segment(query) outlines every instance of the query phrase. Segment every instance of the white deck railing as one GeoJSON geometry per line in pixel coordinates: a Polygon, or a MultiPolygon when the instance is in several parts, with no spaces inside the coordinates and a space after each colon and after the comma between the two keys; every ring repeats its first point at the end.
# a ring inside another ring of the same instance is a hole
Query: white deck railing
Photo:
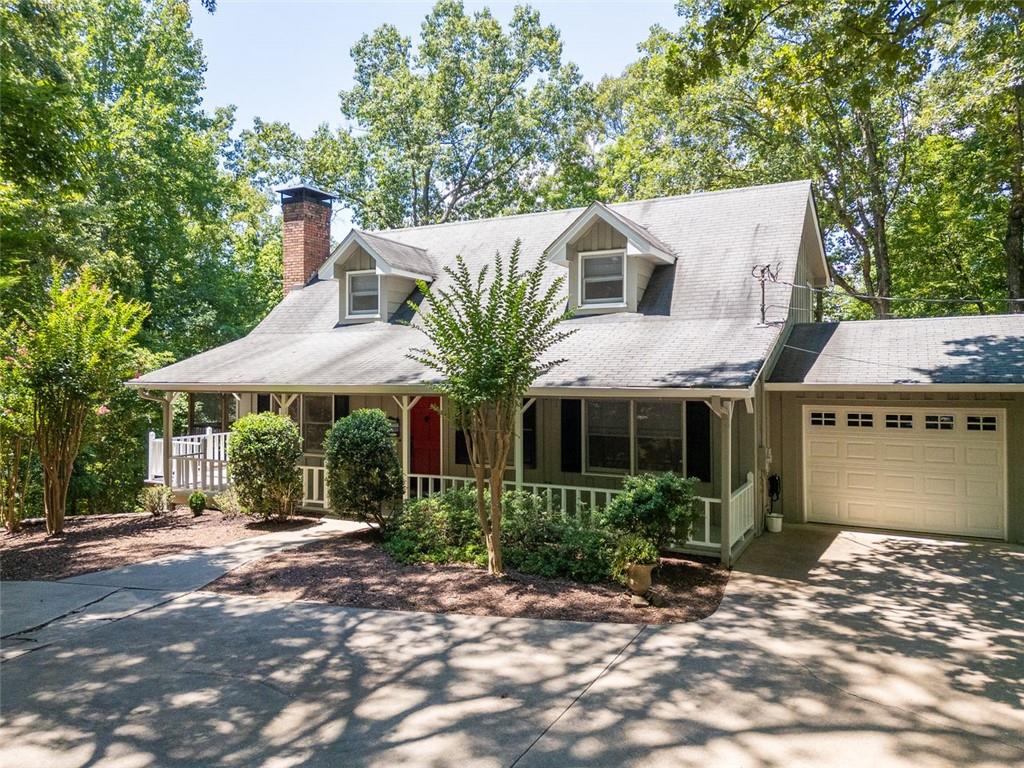
{"type": "Polygon", "coordinates": [[[150,431],[148,443],[148,465],[147,482],[168,485],[175,491],[200,490],[211,492],[223,491],[228,485],[227,462],[227,432],[215,433],[210,427],[201,435],[178,436],[172,438],[171,479],[164,478],[164,440],[150,431]]]}
{"type": "Polygon", "coordinates": [[[754,526],[755,507],[754,476],[752,472],[748,472],[746,482],[732,492],[730,499],[730,545],[734,544],[745,536],[754,526]]]}

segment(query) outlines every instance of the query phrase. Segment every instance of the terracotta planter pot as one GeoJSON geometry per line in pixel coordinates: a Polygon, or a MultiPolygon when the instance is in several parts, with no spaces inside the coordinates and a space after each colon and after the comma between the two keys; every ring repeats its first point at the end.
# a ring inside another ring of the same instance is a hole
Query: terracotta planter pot
{"type": "Polygon", "coordinates": [[[655,565],[630,564],[627,568],[627,581],[629,589],[636,595],[644,595],[650,590],[652,581],[652,571],[655,565]]]}

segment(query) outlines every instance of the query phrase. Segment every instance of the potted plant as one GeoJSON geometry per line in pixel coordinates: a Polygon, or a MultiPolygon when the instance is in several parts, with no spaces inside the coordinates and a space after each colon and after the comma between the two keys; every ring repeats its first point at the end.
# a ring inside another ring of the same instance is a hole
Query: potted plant
{"type": "Polygon", "coordinates": [[[627,534],[620,539],[616,549],[614,561],[616,571],[623,576],[629,588],[634,594],[642,596],[650,590],[652,579],[652,569],[659,564],[659,555],[657,547],[650,539],[638,534],[627,534]]]}
{"type": "Polygon", "coordinates": [[[206,495],[200,491],[194,491],[188,498],[188,504],[195,518],[202,515],[207,503],[206,495]]]}

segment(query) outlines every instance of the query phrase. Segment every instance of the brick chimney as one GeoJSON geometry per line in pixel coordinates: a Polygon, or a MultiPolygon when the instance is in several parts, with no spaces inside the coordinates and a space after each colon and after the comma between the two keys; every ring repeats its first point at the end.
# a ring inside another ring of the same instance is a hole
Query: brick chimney
{"type": "Polygon", "coordinates": [[[333,195],[306,184],[300,184],[280,189],[283,219],[283,288],[285,294],[306,284],[328,258],[330,249],[330,221],[333,195]]]}

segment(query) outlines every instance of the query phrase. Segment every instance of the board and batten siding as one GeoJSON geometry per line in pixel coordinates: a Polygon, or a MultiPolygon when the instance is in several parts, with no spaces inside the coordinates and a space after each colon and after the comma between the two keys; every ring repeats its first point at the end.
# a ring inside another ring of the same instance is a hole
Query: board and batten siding
{"type": "Polygon", "coordinates": [[[415,291],[415,280],[391,274],[379,274],[381,312],[379,317],[347,318],[348,298],[348,287],[347,272],[376,269],[376,263],[372,256],[359,246],[343,263],[335,266],[335,276],[339,283],[339,314],[340,322],[348,324],[363,323],[389,319],[402,308],[415,291]]]}
{"type": "Polygon", "coordinates": [[[568,265],[567,286],[570,306],[576,309],[577,314],[600,314],[612,312],[636,312],[656,265],[646,259],[637,257],[626,257],[625,291],[626,307],[580,307],[579,284],[579,263],[578,254],[594,251],[625,249],[627,244],[626,237],[601,219],[593,223],[575,242],[567,247],[568,265]]]}
{"type": "Polygon", "coordinates": [[[1024,398],[1024,393],[988,393],[834,392],[768,392],[768,414],[772,463],[769,472],[779,474],[782,479],[782,492],[779,504],[786,520],[800,523],[803,519],[803,405],[840,408],[863,407],[894,407],[968,410],[972,408],[1000,408],[1006,411],[1005,425],[1008,475],[1007,480],[1007,533],[1010,541],[1024,544],[1024,471],[1024,398]]]}

